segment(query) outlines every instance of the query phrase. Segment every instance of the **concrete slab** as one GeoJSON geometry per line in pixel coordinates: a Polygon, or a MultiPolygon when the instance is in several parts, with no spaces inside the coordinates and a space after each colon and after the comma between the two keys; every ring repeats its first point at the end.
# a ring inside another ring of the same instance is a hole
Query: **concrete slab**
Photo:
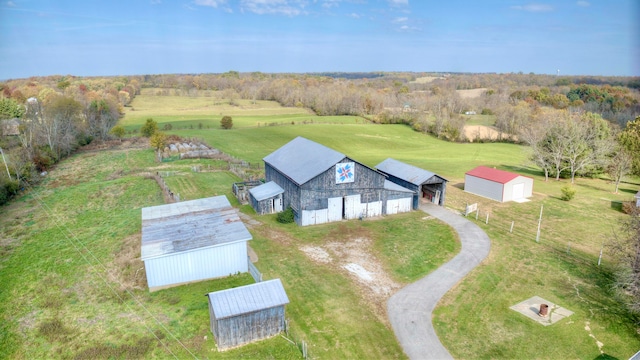
{"type": "Polygon", "coordinates": [[[573,312],[538,296],[534,296],[530,298],[510,307],[510,309],[514,310],[544,326],[549,326],[573,314],[573,312]],[[550,307],[547,316],[543,317],[539,315],[540,304],[546,304],[550,307]]]}

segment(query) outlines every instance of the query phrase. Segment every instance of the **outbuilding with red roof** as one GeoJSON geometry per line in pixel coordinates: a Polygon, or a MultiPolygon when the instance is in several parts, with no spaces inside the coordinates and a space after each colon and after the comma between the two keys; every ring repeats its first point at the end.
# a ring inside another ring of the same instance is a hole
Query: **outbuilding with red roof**
{"type": "Polygon", "coordinates": [[[483,166],[479,166],[465,173],[465,191],[471,193],[501,202],[516,201],[522,201],[532,196],[533,186],[533,178],[514,173],[483,166]]]}

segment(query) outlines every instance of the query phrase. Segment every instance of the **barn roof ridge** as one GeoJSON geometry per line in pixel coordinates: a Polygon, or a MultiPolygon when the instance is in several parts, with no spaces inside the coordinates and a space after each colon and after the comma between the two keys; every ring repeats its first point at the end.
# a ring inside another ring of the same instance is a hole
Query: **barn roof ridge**
{"type": "Polygon", "coordinates": [[[484,179],[494,181],[499,183],[504,184],[520,176],[528,177],[527,176],[498,169],[485,166],[478,166],[464,174],[484,179]]]}

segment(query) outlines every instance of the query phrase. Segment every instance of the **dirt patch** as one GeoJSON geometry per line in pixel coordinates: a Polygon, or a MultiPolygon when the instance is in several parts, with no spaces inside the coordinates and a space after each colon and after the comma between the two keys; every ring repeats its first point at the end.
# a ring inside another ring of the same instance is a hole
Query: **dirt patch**
{"type": "Polygon", "coordinates": [[[372,308],[377,317],[384,323],[389,325],[386,313],[386,303],[389,297],[397,290],[401,288],[401,284],[397,283],[387,274],[379,260],[367,250],[371,247],[371,240],[367,237],[358,237],[352,236],[344,238],[340,241],[327,242],[324,246],[303,246],[299,248],[314,262],[339,267],[349,276],[358,287],[364,299],[372,308]]]}
{"type": "Polygon", "coordinates": [[[487,88],[479,88],[475,89],[461,90],[456,90],[456,91],[461,98],[466,99],[476,98],[479,97],[486,92],[487,88]]]}
{"type": "Polygon", "coordinates": [[[121,247],[115,254],[114,260],[108,270],[109,276],[120,284],[120,290],[134,290],[132,289],[146,290],[147,286],[146,274],[144,268],[144,264],[140,257],[140,252],[141,234],[134,234],[123,239],[121,247]]]}

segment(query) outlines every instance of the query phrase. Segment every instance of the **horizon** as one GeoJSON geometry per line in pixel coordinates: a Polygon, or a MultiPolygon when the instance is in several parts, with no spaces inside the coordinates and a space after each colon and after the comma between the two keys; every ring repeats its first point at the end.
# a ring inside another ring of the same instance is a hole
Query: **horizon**
{"type": "Polygon", "coordinates": [[[355,1],[351,0],[202,0],[180,1],[152,0],[129,4],[121,1],[79,4],[70,0],[59,1],[54,4],[41,0],[11,0],[0,2],[0,79],[17,79],[42,76],[69,75],[83,77],[223,73],[227,71],[301,74],[334,72],[339,73],[515,73],[569,76],[640,76],[640,1],[620,0],[612,4],[598,1],[566,0],[546,3],[512,0],[508,2],[493,0],[483,2],[463,1],[452,4],[396,0],[355,1]]]}

